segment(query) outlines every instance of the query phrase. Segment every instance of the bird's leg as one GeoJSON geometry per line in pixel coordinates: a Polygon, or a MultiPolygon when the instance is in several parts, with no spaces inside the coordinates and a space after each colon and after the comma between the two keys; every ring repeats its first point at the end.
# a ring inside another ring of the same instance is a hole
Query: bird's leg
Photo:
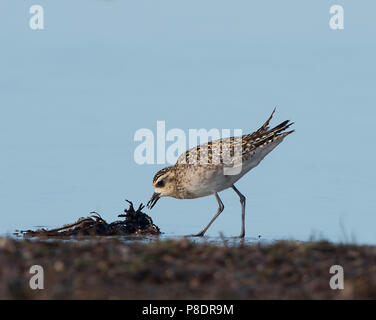
{"type": "Polygon", "coordinates": [[[219,193],[215,193],[215,196],[219,205],[219,207],[216,214],[215,215],[211,220],[207,226],[201,231],[197,234],[191,235],[192,236],[198,236],[196,237],[204,236],[204,235],[207,230],[224,209],[224,206],[218,194],[219,193]]]}
{"type": "Polygon", "coordinates": [[[233,185],[232,187],[235,192],[237,193],[240,198],[240,202],[242,207],[242,221],[241,232],[239,236],[239,238],[244,238],[245,234],[245,209],[246,199],[244,195],[240,193],[240,191],[233,185]]]}

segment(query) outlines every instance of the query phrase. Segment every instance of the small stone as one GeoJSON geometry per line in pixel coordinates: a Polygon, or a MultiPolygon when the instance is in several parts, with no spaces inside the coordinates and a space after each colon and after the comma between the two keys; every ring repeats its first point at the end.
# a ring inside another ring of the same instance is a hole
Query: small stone
{"type": "Polygon", "coordinates": [[[55,271],[60,272],[62,272],[64,269],[64,263],[61,261],[57,261],[54,263],[54,267],[55,271]]]}

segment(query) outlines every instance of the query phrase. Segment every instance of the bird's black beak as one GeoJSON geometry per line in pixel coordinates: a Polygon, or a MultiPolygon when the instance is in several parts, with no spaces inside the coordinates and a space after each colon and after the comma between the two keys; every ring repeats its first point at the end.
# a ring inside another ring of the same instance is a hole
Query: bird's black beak
{"type": "Polygon", "coordinates": [[[148,209],[152,209],[157,202],[160,198],[160,193],[158,193],[154,192],[151,198],[148,202],[147,205],[148,209]]]}

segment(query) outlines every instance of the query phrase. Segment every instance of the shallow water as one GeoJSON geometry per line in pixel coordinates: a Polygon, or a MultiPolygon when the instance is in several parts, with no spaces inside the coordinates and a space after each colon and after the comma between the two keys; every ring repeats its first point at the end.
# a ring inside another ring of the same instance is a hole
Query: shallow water
{"type": "Polygon", "coordinates": [[[167,240],[180,241],[186,239],[194,243],[202,243],[221,246],[236,246],[248,244],[269,244],[273,241],[264,240],[266,239],[246,237],[242,239],[235,237],[212,236],[196,237],[179,236],[163,233],[158,236],[152,235],[148,236],[140,235],[118,236],[109,236],[105,237],[99,236],[67,237],[53,237],[47,238],[31,237],[27,237],[11,235],[12,238],[19,240],[27,239],[33,241],[41,241],[52,242],[56,241],[61,242],[78,242],[107,241],[116,240],[126,244],[147,244],[159,241],[169,241],[167,240]]]}
{"type": "MultiPolygon", "coordinates": [[[[376,49],[374,16],[376,9],[375,1],[345,2],[345,29],[334,31],[328,27],[330,3],[326,0],[304,2],[299,0],[258,2],[240,1],[235,6],[226,1],[94,1],[90,0],[38,1],[45,9],[45,31],[32,31],[28,26],[30,4],[24,1],[3,0],[0,4],[0,12],[7,12],[1,19],[0,38],[0,148],[0,234],[10,234],[16,229],[27,229],[37,225],[61,226],[97,210],[108,221],[115,220],[125,207],[124,199],[146,203],[152,194],[151,177],[165,165],[137,165],[134,160],[134,133],[141,128],[148,128],[156,132],[156,120],[166,120],[166,129],[179,128],[187,133],[190,128],[239,128],[246,132],[257,129],[277,105],[274,125],[288,118],[294,121],[296,132],[290,136],[236,185],[247,198],[246,231],[250,239],[290,239],[307,240],[312,234],[338,242],[353,238],[360,243],[376,243],[375,223],[376,155],[374,146],[376,109],[375,64],[376,49]]],[[[162,199],[150,213],[161,230],[172,236],[194,233],[202,229],[215,213],[217,204],[213,196],[194,200],[162,199]]],[[[231,189],[220,194],[226,209],[208,231],[210,237],[238,235],[240,229],[240,201],[231,189]]]]}

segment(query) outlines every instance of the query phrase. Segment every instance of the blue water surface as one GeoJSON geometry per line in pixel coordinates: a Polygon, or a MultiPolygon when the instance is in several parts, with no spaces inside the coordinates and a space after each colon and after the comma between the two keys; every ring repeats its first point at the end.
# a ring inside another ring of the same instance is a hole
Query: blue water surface
{"type": "MultiPolygon", "coordinates": [[[[91,0],[37,1],[44,8],[45,30],[34,31],[29,26],[31,1],[2,0],[0,26],[0,234],[8,234],[19,228],[31,228],[37,225],[59,226],[96,211],[110,222],[127,206],[123,199],[146,203],[153,191],[151,179],[163,165],[138,165],[134,160],[134,151],[139,142],[134,142],[134,133],[142,127],[156,132],[157,119],[166,121],[166,129],[179,128],[187,132],[193,128],[241,128],[245,133],[257,129],[277,105],[273,125],[287,119],[294,120],[296,132],[288,137],[255,169],[238,182],[237,187],[247,198],[246,231],[249,238],[306,240],[313,236],[334,240],[376,244],[376,172],[375,168],[376,70],[376,1],[311,1],[289,0],[285,1],[163,0],[127,0],[99,1],[91,0]],[[329,7],[334,4],[343,5],[345,26],[343,30],[329,29],[329,7]]],[[[154,220],[166,234],[175,236],[197,232],[212,218],[218,206],[213,196],[192,200],[162,199],[150,213],[154,220]]],[[[230,189],[220,193],[226,209],[208,231],[208,236],[237,235],[240,230],[240,205],[238,196],[230,189]]]]}

